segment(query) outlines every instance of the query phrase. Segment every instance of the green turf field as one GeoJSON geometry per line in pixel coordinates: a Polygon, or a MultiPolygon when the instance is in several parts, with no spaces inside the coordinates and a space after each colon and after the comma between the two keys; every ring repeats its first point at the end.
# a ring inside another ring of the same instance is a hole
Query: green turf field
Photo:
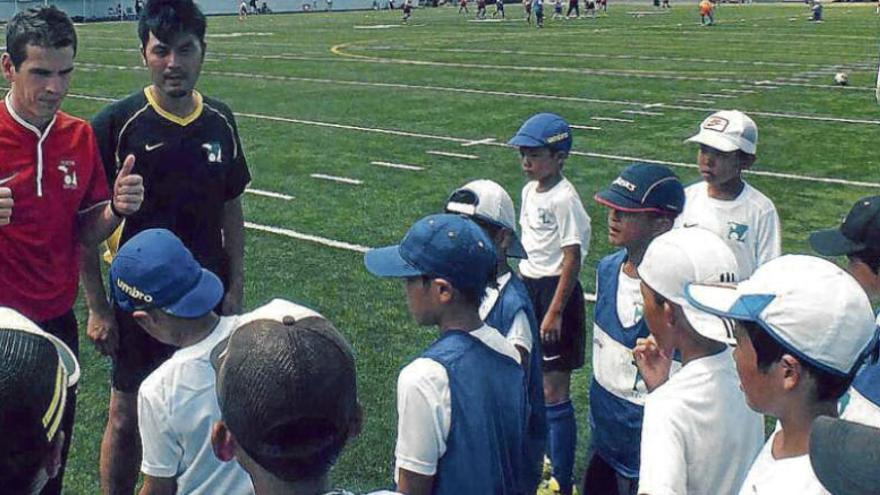
{"type": "MultiPolygon", "coordinates": [[[[564,172],[578,189],[593,220],[593,240],[580,280],[592,292],[597,259],[609,253],[604,210],[590,198],[632,160],[652,160],[673,165],[685,182],[694,180],[695,148],[681,143],[713,109],[736,108],[750,113],[760,128],[758,161],[750,182],[776,202],[783,226],[785,252],[806,252],[805,236],[810,230],[835,224],[859,196],[880,193],[880,159],[872,143],[880,128],[880,109],[875,100],[878,19],[873,5],[827,5],[824,24],[810,24],[803,4],[720,6],[714,28],[699,27],[696,3],[675,3],[671,13],[657,15],[648,2],[622,5],[611,1],[609,15],[593,20],[547,21],[542,31],[523,23],[520,5],[507,5],[508,22],[477,22],[456,14],[456,8],[416,9],[409,26],[399,26],[400,11],[258,16],[239,22],[233,17],[210,18],[207,59],[199,87],[204,93],[225,101],[235,112],[253,177],[252,189],[291,196],[287,199],[249,193],[244,200],[247,221],[246,304],[250,309],[277,295],[301,302],[323,312],[349,337],[357,353],[361,398],[368,417],[363,434],[345,453],[334,472],[335,483],[359,491],[387,485],[391,478],[395,432],[395,384],[398,370],[436,336],[435,329],[416,327],[408,317],[401,284],[372,278],[363,268],[361,249],[396,242],[414,220],[441,209],[449,192],[470,179],[492,178],[506,187],[518,206],[523,181],[516,150],[502,146],[527,116],[538,111],[557,111],[577,126],[573,153],[564,172]],[[832,74],[843,69],[850,74],[850,87],[833,87],[832,74]],[[315,178],[312,174],[345,177],[348,183],[315,178]],[[373,162],[409,165],[420,169],[390,168],[373,162]],[[440,156],[431,151],[461,154],[467,157],[440,156]]],[[[65,110],[89,118],[111,98],[119,98],[147,84],[133,23],[81,25],[78,65],[65,110]]],[[[109,364],[84,340],[77,426],[67,480],[68,494],[98,493],[98,450],[106,414],[109,364]]],[[[573,376],[579,423],[579,476],[589,435],[585,424],[588,367],[573,376]]]]}

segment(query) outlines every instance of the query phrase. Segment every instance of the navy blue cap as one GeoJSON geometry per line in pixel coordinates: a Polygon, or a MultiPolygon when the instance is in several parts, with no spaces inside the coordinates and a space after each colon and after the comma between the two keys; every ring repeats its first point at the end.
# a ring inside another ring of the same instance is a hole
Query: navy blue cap
{"type": "Polygon", "coordinates": [[[514,136],[508,141],[508,145],[530,147],[548,147],[555,151],[569,151],[572,146],[572,135],[569,125],[561,116],[551,113],[538,113],[526,120],[514,136]]]}
{"type": "Polygon", "coordinates": [[[367,252],[364,259],[367,270],[374,275],[381,277],[411,277],[425,275],[446,279],[456,288],[484,289],[495,274],[496,253],[492,242],[478,225],[468,218],[451,214],[438,214],[425,217],[415,223],[406,234],[400,244],[371,250],[367,252]]]}
{"type": "Polygon", "coordinates": [[[677,176],[668,168],[661,165],[637,163],[626,167],[608,188],[599,192],[594,196],[594,200],[612,209],[628,212],[653,212],[676,215],[682,212],[685,201],[684,188],[677,176]]]}
{"type": "Polygon", "coordinates": [[[164,229],[148,229],[137,234],[124,244],[117,253],[110,267],[111,292],[114,302],[125,312],[154,308],[158,308],[171,315],[183,318],[197,318],[209,313],[222,299],[224,291],[222,283],[216,275],[201,267],[191,253],[173,233],[164,229]]]}

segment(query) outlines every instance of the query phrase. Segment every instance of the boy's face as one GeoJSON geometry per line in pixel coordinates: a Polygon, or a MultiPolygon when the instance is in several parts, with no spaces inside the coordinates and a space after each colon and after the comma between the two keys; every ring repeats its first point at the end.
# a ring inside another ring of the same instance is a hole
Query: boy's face
{"type": "Polygon", "coordinates": [[[772,389],[773,381],[773,368],[765,372],[758,368],[757,354],[747,331],[743,325],[737,322],[734,329],[734,334],[737,344],[733,351],[733,355],[740,382],[740,387],[743,391],[746,398],[747,405],[752,409],[758,412],[768,412],[770,398],[776,392],[772,389]]]}
{"type": "Polygon", "coordinates": [[[741,171],[743,167],[740,160],[740,154],[738,151],[728,152],[723,152],[709,146],[701,144],[698,154],[698,163],[700,174],[704,181],[713,186],[717,186],[726,184],[740,177],[741,171]]]}
{"type": "Polygon", "coordinates": [[[849,256],[847,268],[847,272],[851,274],[866,292],[870,300],[874,303],[880,298],[880,276],[872,270],[868,264],[857,258],[849,256]]]}
{"type": "Polygon", "coordinates": [[[526,147],[519,147],[523,172],[529,180],[536,180],[539,182],[543,182],[548,179],[558,176],[562,167],[563,152],[554,152],[546,147],[526,147]]]}
{"type": "Polygon", "coordinates": [[[429,281],[426,283],[422,277],[407,277],[405,280],[405,290],[408,307],[411,315],[418,324],[424,326],[429,326],[435,324],[435,317],[434,306],[431,291],[433,283],[429,281]]]}
{"type": "Polygon", "coordinates": [[[640,282],[640,289],[644,304],[644,318],[650,333],[654,338],[659,348],[664,351],[667,355],[671,356],[674,351],[674,345],[671,341],[672,337],[671,329],[668,324],[666,315],[667,309],[667,303],[658,304],[656,297],[656,292],[643,282],[640,282]]]}
{"type": "Polygon", "coordinates": [[[610,244],[616,247],[624,247],[628,246],[634,242],[644,242],[650,239],[654,233],[654,222],[656,218],[653,214],[646,212],[627,212],[609,208],[607,217],[608,225],[608,240],[610,244]]]}

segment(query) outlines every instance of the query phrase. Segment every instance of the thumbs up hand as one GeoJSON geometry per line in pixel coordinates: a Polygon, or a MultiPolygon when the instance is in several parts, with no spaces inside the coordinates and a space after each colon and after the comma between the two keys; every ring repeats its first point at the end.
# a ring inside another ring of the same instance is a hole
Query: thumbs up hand
{"type": "Polygon", "coordinates": [[[143,179],[140,175],[131,173],[135,163],[135,156],[130,154],[126,158],[120,171],[115,181],[113,189],[112,204],[114,213],[120,216],[128,216],[137,212],[143,203],[144,195],[143,179]]]}
{"type": "Polygon", "coordinates": [[[11,221],[12,211],[14,203],[11,189],[7,187],[0,187],[0,226],[8,225],[11,221]]]}

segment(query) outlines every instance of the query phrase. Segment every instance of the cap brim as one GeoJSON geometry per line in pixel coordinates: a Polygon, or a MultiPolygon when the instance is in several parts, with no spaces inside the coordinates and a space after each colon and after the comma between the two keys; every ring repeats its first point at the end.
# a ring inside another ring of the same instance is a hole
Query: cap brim
{"type": "Polygon", "coordinates": [[[161,309],[167,313],[182,318],[195,318],[200,317],[208,313],[219,304],[223,297],[224,293],[224,288],[222,283],[218,277],[207,269],[202,269],[202,273],[199,280],[193,289],[176,302],[161,309]]]}
{"type": "Polygon", "coordinates": [[[723,152],[731,152],[740,149],[737,145],[726,139],[719,133],[714,131],[713,131],[702,131],[688,139],[684,142],[689,142],[701,144],[711,147],[723,152]]]}
{"type": "Polygon", "coordinates": [[[514,232],[511,237],[510,244],[508,245],[506,253],[508,257],[511,257],[521,259],[528,259],[528,255],[519,238],[514,232]]]}
{"type": "Polygon", "coordinates": [[[844,255],[859,251],[866,247],[864,244],[855,242],[844,236],[839,229],[828,229],[811,233],[809,237],[809,243],[813,250],[822,255],[827,256],[837,256],[844,255]]]}
{"type": "Polygon", "coordinates": [[[381,248],[373,249],[367,252],[364,257],[365,266],[370,273],[379,277],[390,277],[397,278],[412,277],[422,275],[423,272],[410,264],[400,256],[399,245],[394,245],[381,248]]]}
{"type": "Polygon", "coordinates": [[[685,297],[691,308],[684,306],[686,316],[690,322],[692,317],[700,321],[701,326],[693,325],[700,334],[708,338],[725,343],[732,346],[736,345],[733,329],[735,324],[730,320],[758,321],[753,315],[742,306],[737,304],[740,295],[735,285],[730,284],[720,285],[711,285],[690,283],[685,286],[685,297]]]}
{"type": "Polygon", "coordinates": [[[210,361],[215,373],[219,371],[225,361],[227,348],[230,340],[231,334],[216,344],[212,350],[210,356],[210,361]]]}
{"type": "Polygon", "coordinates": [[[55,347],[62,365],[65,369],[67,373],[67,386],[71,387],[77,384],[80,376],[80,365],[72,350],[60,339],[56,336],[45,331],[25,316],[10,308],[0,308],[0,327],[8,328],[42,336],[51,342],[55,347]]]}
{"type": "Polygon", "coordinates": [[[628,198],[617,192],[609,189],[598,192],[594,196],[594,200],[598,203],[615,210],[634,213],[645,212],[652,212],[665,213],[667,212],[659,208],[651,207],[646,207],[629,198],[628,198]]]}
{"type": "Polygon", "coordinates": [[[542,147],[546,145],[544,141],[535,138],[524,134],[517,134],[508,141],[508,145],[528,147],[542,147]]]}
{"type": "Polygon", "coordinates": [[[843,420],[820,416],[814,421],[810,436],[810,461],[818,479],[828,491],[837,495],[869,495],[877,493],[877,488],[880,484],[880,471],[877,467],[880,462],[880,429],[875,428],[843,420]]]}

